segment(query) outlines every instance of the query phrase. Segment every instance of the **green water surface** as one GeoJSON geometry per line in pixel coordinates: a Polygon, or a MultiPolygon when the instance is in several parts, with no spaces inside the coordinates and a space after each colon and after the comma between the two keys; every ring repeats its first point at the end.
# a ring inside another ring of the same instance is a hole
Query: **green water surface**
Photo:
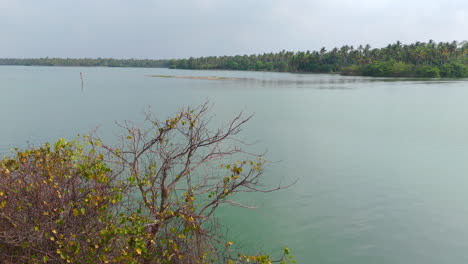
{"type": "Polygon", "coordinates": [[[7,154],[10,148],[54,140],[60,137],[71,138],[99,127],[100,133],[111,142],[114,137],[116,120],[142,120],[144,111],[149,107],[163,119],[187,104],[196,105],[208,100],[212,105],[213,125],[221,124],[241,111],[256,114],[244,129],[240,138],[256,144],[246,149],[256,152],[266,152],[270,163],[263,181],[271,186],[298,180],[297,184],[288,189],[263,195],[247,195],[239,198],[245,202],[258,206],[257,210],[222,207],[218,215],[229,227],[228,235],[237,245],[248,249],[257,248],[267,252],[279,252],[285,245],[291,249],[299,263],[468,263],[468,80],[423,80],[381,79],[333,75],[221,71],[190,71],[161,69],[32,67],[0,66],[0,153],[7,154]],[[213,76],[227,78],[218,80],[175,78],[153,78],[144,75],[190,76],[213,76]],[[80,71],[85,79],[81,88],[80,71]]]}

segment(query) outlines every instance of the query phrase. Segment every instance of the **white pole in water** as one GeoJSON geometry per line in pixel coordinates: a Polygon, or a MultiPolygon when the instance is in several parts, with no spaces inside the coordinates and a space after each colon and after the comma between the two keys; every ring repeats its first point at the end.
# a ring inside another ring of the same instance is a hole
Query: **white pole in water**
{"type": "Polygon", "coordinates": [[[83,92],[84,83],[83,79],[83,75],[81,71],[80,73],[81,83],[81,88],[83,92]]]}

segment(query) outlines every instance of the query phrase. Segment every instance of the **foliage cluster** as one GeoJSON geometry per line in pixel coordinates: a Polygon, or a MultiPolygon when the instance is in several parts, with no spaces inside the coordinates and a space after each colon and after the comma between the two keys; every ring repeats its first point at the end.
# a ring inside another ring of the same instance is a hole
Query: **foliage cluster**
{"type": "Polygon", "coordinates": [[[347,45],[327,51],[325,47],[317,51],[295,52],[283,50],[277,53],[267,53],[255,55],[217,56],[172,60],[128,59],[92,58],[76,59],[49,58],[29,59],[0,59],[0,65],[22,65],[61,66],[92,66],[115,67],[158,67],[177,69],[199,69],[203,70],[212,69],[235,70],[266,71],[293,72],[340,73],[347,75],[357,75],[383,77],[446,77],[451,78],[468,77],[468,42],[435,42],[431,40],[427,42],[417,42],[406,45],[398,41],[383,48],[373,48],[369,45],[355,47],[347,45]]]}
{"type": "Polygon", "coordinates": [[[218,69],[241,70],[273,71],[288,72],[341,72],[347,75],[414,77],[468,77],[468,42],[444,42],[436,43],[432,40],[427,43],[421,42],[405,45],[398,41],[383,48],[373,48],[369,45],[355,47],[346,45],[340,48],[335,48],[329,51],[323,48],[319,51],[293,52],[284,50],[278,53],[273,53],[254,55],[190,58],[170,61],[170,67],[178,69],[218,69]]]}
{"type": "Polygon", "coordinates": [[[431,65],[419,65],[409,64],[392,60],[388,62],[381,62],[381,61],[369,64],[355,65],[344,67],[341,72],[344,75],[356,75],[380,77],[412,77],[435,78],[457,78],[468,77],[468,66],[457,62],[446,63],[439,66],[431,65]]]}
{"type": "Polygon", "coordinates": [[[0,65],[12,65],[35,66],[73,66],[90,67],[94,66],[109,67],[137,67],[160,68],[165,68],[169,67],[169,61],[165,60],[136,59],[122,59],[100,58],[95,59],[89,58],[78,59],[64,58],[37,58],[36,59],[30,58],[26,59],[4,58],[0,58],[0,65]]]}
{"type": "Polygon", "coordinates": [[[209,69],[263,71],[296,72],[339,73],[346,75],[357,75],[383,77],[434,77],[453,78],[468,77],[468,42],[464,41],[460,43],[456,41],[437,43],[431,40],[427,42],[417,42],[406,45],[398,41],[383,48],[373,48],[369,45],[355,47],[347,45],[327,51],[325,47],[317,51],[295,52],[283,50],[277,53],[267,53],[255,55],[218,56],[172,60],[160,60],[114,59],[104,58],[92,59],[88,58],[82,59],[43,58],[35,59],[0,59],[0,65],[29,65],[56,66],[92,66],[115,67],[137,67],[208,70],[209,69]]]}
{"type": "Polygon", "coordinates": [[[110,168],[103,161],[103,156],[90,151],[86,151],[78,144],[61,139],[52,146],[48,143],[39,148],[31,148],[25,151],[16,151],[15,157],[11,158],[5,157],[0,163],[0,256],[7,263],[49,262],[56,263],[63,259],[67,262],[78,258],[90,263],[93,259],[100,260],[111,249],[100,232],[106,229],[106,223],[118,198],[119,190],[117,185],[113,186],[113,180],[110,168]]]}
{"type": "MultiPolygon", "coordinates": [[[[238,252],[232,242],[221,236],[213,217],[216,208],[223,204],[248,207],[235,201],[235,194],[242,192],[267,192],[282,188],[260,189],[259,181],[265,161],[261,155],[247,154],[240,149],[234,137],[249,118],[236,117],[224,127],[216,130],[210,130],[205,116],[207,109],[206,104],[197,108],[184,109],[168,120],[157,120],[147,113],[144,126],[137,126],[129,122],[121,124],[124,132],[119,147],[105,145],[95,136],[86,136],[80,141],[69,142],[61,139],[52,145],[46,144],[38,148],[32,147],[24,151],[17,150],[14,157],[6,157],[0,161],[0,256],[4,263],[204,263],[271,263],[275,261],[267,254],[248,255],[238,252]]],[[[294,263],[290,250],[286,249],[276,261],[283,263],[294,263]]]]}

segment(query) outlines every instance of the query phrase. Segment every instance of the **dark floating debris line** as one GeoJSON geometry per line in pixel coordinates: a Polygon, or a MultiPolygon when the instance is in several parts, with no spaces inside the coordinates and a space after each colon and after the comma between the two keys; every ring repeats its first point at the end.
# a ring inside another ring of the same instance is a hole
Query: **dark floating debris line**
{"type": "Polygon", "coordinates": [[[169,78],[187,79],[191,79],[210,80],[253,80],[250,78],[236,78],[226,77],[208,76],[180,76],[162,75],[146,75],[144,76],[150,77],[169,78]]]}

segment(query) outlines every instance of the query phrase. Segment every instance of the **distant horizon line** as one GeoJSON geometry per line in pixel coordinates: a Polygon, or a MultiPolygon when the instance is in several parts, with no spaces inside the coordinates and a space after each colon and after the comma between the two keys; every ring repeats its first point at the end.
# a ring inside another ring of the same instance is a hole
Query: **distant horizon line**
{"type": "Polygon", "coordinates": [[[249,56],[255,55],[272,54],[283,52],[291,52],[295,53],[304,52],[320,52],[320,50],[324,49],[327,51],[344,47],[355,49],[363,48],[368,46],[372,49],[381,49],[393,44],[408,45],[416,44],[418,43],[422,44],[435,43],[435,44],[442,43],[450,43],[456,42],[458,46],[465,44],[468,42],[467,40],[457,41],[459,40],[447,41],[441,41],[437,42],[431,39],[426,42],[422,41],[417,41],[409,43],[403,43],[398,40],[385,46],[381,47],[373,47],[368,44],[361,44],[356,46],[347,44],[340,47],[336,46],[330,49],[323,47],[319,49],[307,50],[298,50],[296,51],[283,49],[276,52],[272,51],[260,53],[241,54],[231,55],[216,55],[194,56],[175,58],[161,59],[163,58],[126,58],[104,57],[48,57],[50,56],[42,57],[25,57],[21,58],[17,57],[0,57],[0,60],[7,60],[12,59],[23,60],[52,59],[85,60],[83,59],[102,60],[134,60],[139,61],[144,60],[159,61],[163,61],[180,60],[192,58],[222,57],[249,56]]]}

